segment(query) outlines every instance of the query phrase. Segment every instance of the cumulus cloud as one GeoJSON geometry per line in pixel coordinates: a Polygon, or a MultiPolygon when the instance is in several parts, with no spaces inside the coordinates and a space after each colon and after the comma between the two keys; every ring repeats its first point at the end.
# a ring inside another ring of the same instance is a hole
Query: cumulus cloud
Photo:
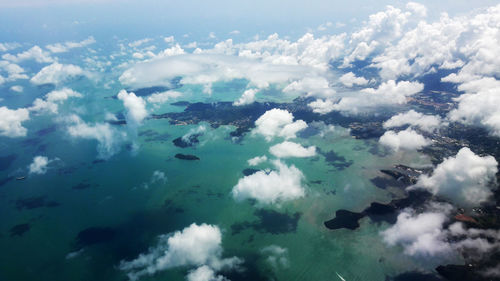
{"type": "Polygon", "coordinates": [[[457,222],[450,224],[449,219],[452,209],[451,205],[440,203],[432,203],[419,212],[410,208],[405,209],[398,215],[396,224],[381,233],[385,242],[390,246],[401,245],[404,249],[405,254],[420,257],[437,257],[444,259],[450,256],[462,253],[466,254],[468,259],[483,258],[489,254],[494,253],[500,249],[500,231],[491,229],[484,229],[466,228],[463,223],[457,222]]]}
{"type": "Polygon", "coordinates": [[[397,132],[391,131],[387,131],[379,138],[379,143],[387,147],[396,152],[400,150],[416,150],[421,148],[427,145],[431,144],[431,141],[425,138],[421,135],[412,129],[409,128],[405,130],[397,132]]]}
{"type": "Polygon", "coordinates": [[[22,93],[24,89],[23,87],[19,85],[14,85],[16,86],[11,86],[10,89],[11,91],[19,93],[22,93]]]}
{"type": "Polygon", "coordinates": [[[252,166],[256,166],[267,161],[268,160],[267,156],[263,155],[265,156],[259,156],[252,158],[247,161],[248,165],[252,166]]]}
{"type": "Polygon", "coordinates": [[[356,77],[354,73],[350,72],[341,76],[339,80],[342,84],[348,87],[352,87],[355,85],[363,86],[369,83],[369,81],[363,77],[356,77]]]}
{"type": "Polygon", "coordinates": [[[128,93],[124,90],[122,90],[117,94],[118,99],[122,101],[124,106],[127,110],[126,117],[128,123],[134,126],[137,126],[141,124],[143,120],[147,117],[148,113],[146,109],[146,104],[142,97],[137,97],[134,92],[128,93]]]}
{"type": "Polygon", "coordinates": [[[393,246],[398,244],[403,246],[406,254],[414,256],[432,256],[449,254],[452,250],[451,246],[446,241],[446,234],[442,231],[443,224],[447,219],[449,209],[445,212],[436,210],[418,214],[412,209],[405,209],[398,215],[396,224],[382,232],[383,239],[388,245],[393,246]]]}
{"type": "Polygon", "coordinates": [[[66,64],[61,64],[56,62],[52,64],[41,69],[35,76],[31,78],[30,82],[37,85],[48,84],[59,84],[68,80],[75,77],[85,75],[84,71],[78,66],[70,64],[64,65],[66,64]]]}
{"type": "Polygon", "coordinates": [[[12,50],[17,48],[21,46],[19,43],[0,43],[0,52],[4,52],[12,50]]]}
{"type": "Polygon", "coordinates": [[[21,137],[26,136],[27,132],[26,128],[22,126],[22,122],[26,121],[30,119],[28,110],[24,108],[16,109],[17,110],[12,110],[4,106],[0,107],[0,135],[8,137],[21,137]]]}
{"type": "Polygon", "coordinates": [[[158,104],[162,104],[166,102],[170,99],[177,98],[183,95],[181,93],[177,91],[164,91],[166,92],[156,93],[155,93],[147,97],[147,101],[150,103],[158,104]]]}
{"type": "Polygon", "coordinates": [[[119,151],[120,146],[124,141],[126,136],[124,133],[120,132],[113,128],[107,123],[98,123],[90,125],[81,120],[78,116],[74,115],[65,118],[68,125],[67,130],[70,136],[75,138],[92,139],[98,141],[97,151],[98,149],[98,157],[101,158],[107,159],[119,151]]]}
{"type": "Polygon", "coordinates": [[[449,200],[461,206],[468,207],[476,206],[489,200],[492,195],[491,187],[494,187],[495,175],[498,170],[498,164],[494,157],[490,156],[486,156],[482,157],[477,155],[468,148],[464,147],[459,151],[455,157],[451,157],[446,159],[435,168],[431,176],[425,175],[421,175],[417,183],[413,188],[422,188],[427,190],[434,194],[449,200]]]}
{"type": "Polygon", "coordinates": [[[186,84],[193,84],[210,85],[218,81],[227,81],[235,79],[247,79],[255,86],[259,88],[264,88],[273,83],[284,83],[291,79],[299,79],[308,69],[302,66],[289,66],[259,62],[258,60],[246,58],[216,54],[185,54],[179,50],[172,54],[164,52],[158,55],[158,58],[145,62],[139,63],[128,69],[121,75],[119,79],[122,84],[133,87],[146,87],[162,85],[169,86],[171,80],[177,77],[182,77],[181,83],[186,84]]]}
{"type": "Polygon", "coordinates": [[[271,141],[274,137],[282,137],[288,139],[295,138],[297,133],[303,129],[307,128],[307,124],[303,120],[299,120],[293,121],[294,118],[292,114],[286,110],[278,109],[275,108],[267,111],[255,121],[256,128],[253,130],[253,134],[261,135],[265,137],[267,141],[271,141]]]}
{"type": "Polygon", "coordinates": [[[49,55],[51,54],[46,51],[42,50],[39,46],[34,46],[28,50],[17,54],[18,55],[6,54],[2,55],[2,58],[8,61],[15,62],[17,63],[20,62],[28,60],[34,60],[39,63],[50,63],[56,61],[49,55]]]}
{"type": "Polygon", "coordinates": [[[209,267],[205,265],[199,267],[194,270],[190,271],[186,278],[189,281],[227,281],[228,279],[221,275],[216,275],[215,271],[209,267]]]}
{"type": "Polygon", "coordinates": [[[79,48],[87,46],[96,42],[95,38],[91,36],[86,39],[79,42],[75,42],[69,41],[68,42],[45,45],[47,46],[45,47],[53,53],[60,53],[67,52],[72,49],[75,48],[79,48]]]}
{"type": "Polygon", "coordinates": [[[8,82],[14,81],[20,79],[27,79],[29,78],[26,74],[24,69],[20,66],[14,63],[8,61],[2,60],[0,62],[0,70],[2,70],[6,72],[8,77],[4,78],[0,78],[1,79],[0,84],[7,81],[8,82]]]}
{"type": "Polygon", "coordinates": [[[434,131],[443,125],[441,118],[439,116],[431,115],[425,115],[421,113],[417,112],[413,110],[411,110],[405,113],[401,113],[391,117],[390,119],[383,123],[383,127],[387,129],[388,128],[398,127],[406,125],[409,125],[413,127],[417,127],[422,130],[429,132],[433,132],[434,131]]]}
{"type": "Polygon", "coordinates": [[[358,114],[373,111],[378,108],[384,106],[392,106],[406,104],[407,98],[423,90],[424,86],[423,84],[416,82],[401,81],[397,82],[393,80],[382,83],[378,88],[368,88],[364,89],[359,92],[355,92],[341,98],[338,101],[334,102],[330,100],[318,100],[309,104],[313,111],[324,114],[333,111],[339,111],[346,114],[358,114]]]}
{"type": "Polygon", "coordinates": [[[48,165],[51,161],[46,157],[44,156],[37,156],[35,157],[34,157],[33,161],[28,167],[30,175],[31,174],[45,174],[47,170],[48,166],[48,165]]]}
{"type": "Polygon", "coordinates": [[[288,250],[289,249],[281,247],[277,245],[269,245],[269,246],[262,248],[261,251],[262,254],[267,255],[267,261],[271,266],[275,268],[280,267],[289,267],[288,250]]]}
{"type": "Polygon", "coordinates": [[[56,90],[52,91],[45,95],[44,99],[39,98],[35,99],[32,106],[28,109],[31,111],[38,111],[38,112],[42,111],[54,114],[58,113],[59,104],[63,103],[66,100],[72,97],[80,98],[83,96],[80,93],[68,88],[63,88],[60,90],[56,90]]]}
{"type": "Polygon", "coordinates": [[[263,204],[274,204],[303,197],[305,194],[305,190],[301,183],[304,178],[304,176],[301,171],[294,166],[288,166],[278,160],[272,162],[276,169],[269,172],[263,171],[259,171],[251,175],[239,179],[238,183],[233,187],[232,192],[233,198],[239,201],[247,199],[254,199],[263,204]]]}
{"type": "Polygon", "coordinates": [[[121,261],[119,268],[127,273],[130,280],[136,280],[142,276],[147,275],[152,275],[160,271],[182,266],[199,267],[188,275],[189,280],[219,280],[217,279],[202,279],[207,277],[223,278],[221,277],[215,277],[215,272],[224,269],[233,269],[238,267],[243,261],[239,258],[235,257],[222,259],[223,249],[221,245],[222,239],[222,234],[218,226],[205,224],[198,225],[194,223],[180,231],[177,231],[170,235],[161,235],[156,246],[149,249],[147,253],[140,254],[136,259],[129,261],[121,261]]]}
{"type": "Polygon", "coordinates": [[[137,40],[132,42],[127,45],[130,47],[135,48],[140,46],[153,40],[150,38],[145,38],[143,39],[137,40]]]}
{"type": "Polygon", "coordinates": [[[251,104],[255,101],[255,94],[256,94],[258,90],[256,89],[248,89],[246,90],[245,90],[241,97],[236,101],[232,104],[235,106],[239,106],[251,104]]]}
{"type": "Polygon", "coordinates": [[[450,120],[459,122],[470,125],[475,125],[485,127],[489,131],[491,135],[500,136],[500,112],[497,105],[500,103],[500,95],[497,94],[500,90],[500,81],[490,77],[488,78],[483,78],[466,82],[460,85],[458,89],[466,93],[455,99],[457,100],[459,106],[457,108],[449,112],[448,116],[450,120]]]}
{"type": "Polygon", "coordinates": [[[297,157],[302,158],[307,157],[311,157],[316,155],[316,146],[311,146],[306,148],[301,145],[300,144],[288,141],[283,142],[270,147],[269,152],[273,155],[279,158],[297,157]]]}
{"type": "Polygon", "coordinates": [[[283,90],[284,93],[289,93],[306,94],[306,96],[325,97],[330,97],[334,95],[336,91],[330,87],[327,79],[323,77],[306,77],[300,80],[294,81],[285,87],[283,90]]]}

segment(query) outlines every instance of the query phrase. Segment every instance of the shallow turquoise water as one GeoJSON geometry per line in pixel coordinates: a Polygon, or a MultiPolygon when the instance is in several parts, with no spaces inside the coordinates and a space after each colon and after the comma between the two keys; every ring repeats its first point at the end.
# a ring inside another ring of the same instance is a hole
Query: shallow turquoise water
{"type": "MultiPolygon", "coordinates": [[[[242,170],[248,167],[247,160],[260,155],[271,156],[267,149],[282,140],[267,142],[261,137],[248,134],[239,142],[233,142],[228,136],[234,127],[224,126],[214,129],[203,123],[208,129],[197,146],[182,149],[174,146],[172,140],[201,125],[174,126],[166,120],[148,120],[137,129],[137,137],[122,144],[120,152],[104,162],[92,162],[97,159],[96,141],[70,138],[60,120],[50,115],[40,115],[25,123],[30,133],[24,140],[0,138],[0,152],[2,156],[14,153],[17,157],[8,170],[0,172],[1,177],[25,175],[34,155],[42,155],[54,159],[46,175],[33,175],[22,181],[11,181],[0,188],[0,265],[0,280],[124,280],[126,275],[116,267],[122,259],[132,259],[155,244],[158,235],[182,229],[194,222],[216,224],[223,230],[223,248],[227,256],[239,256],[246,260],[244,265],[267,279],[284,280],[336,280],[336,271],[347,280],[385,280],[386,276],[416,269],[432,269],[432,264],[424,264],[403,255],[400,248],[385,246],[379,233],[389,225],[372,223],[368,218],[361,219],[361,227],[355,230],[328,230],[322,223],[332,218],[337,209],[360,211],[374,201],[387,202],[399,191],[377,189],[370,181],[380,169],[397,163],[413,165],[429,164],[429,160],[417,153],[376,156],[369,151],[377,142],[353,139],[345,128],[336,127],[335,133],[296,139],[303,145],[315,145],[323,151],[333,150],[354,164],[340,171],[329,165],[321,155],[311,158],[283,160],[288,165],[294,165],[305,174],[306,197],[272,206],[255,205],[248,201],[236,202],[231,195],[231,188],[243,177],[242,170]],[[295,229],[272,234],[264,228],[248,226],[234,232],[235,226],[244,222],[258,226],[261,210],[285,214],[291,219],[295,213],[300,214],[295,229]],[[117,232],[113,241],[87,246],[75,257],[67,259],[67,254],[81,250],[75,239],[80,231],[90,227],[110,227],[117,232]],[[260,249],[270,245],[277,245],[288,249],[288,266],[271,267],[260,249]],[[55,201],[61,205],[54,207],[18,208],[15,200],[43,196],[46,202],[55,201]],[[27,222],[32,226],[23,236],[9,236],[10,227],[27,222]],[[184,161],[174,158],[175,153],[195,154],[201,161],[184,161]],[[167,181],[150,182],[154,171],[166,173],[167,181]],[[160,140],[151,141],[142,133],[150,130],[162,136],[160,140]],[[54,126],[56,130],[43,136],[37,136],[36,131],[54,126]],[[131,141],[140,148],[131,152],[126,148],[131,141]],[[79,190],[72,187],[82,183],[89,184],[88,188],[79,190]]],[[[107,97],[115,95],[121,88],[117,85],[104,89],[105,81],[91,81],[85,79],[65,85],[85,95],[83,99],[70,99],[58,109],[63,113],[78,113],[86,122],[101,122],[107,112],[118,113],[124,111],[121,102],[107,97]]],[[[179,100],[207,102],[236,100],[245,88],[247,82],[239,80],[215,84],[212,95],[201,94],[202,86],[184,86],[177,90],[185,93],[179,100]]],[[[48,91],[27,85],[24,96],[5,97],[5,103],[12,107],[23,106],[48,91]]],[[[177,268],[160,272],[142,280],[184,280],[187,268],[177,268]]],[[[276,88],[257,95],[258,100],[273,101],[291,101],[293,97],[277,98],[276,88]]],[[[184,108],[166,104],[153,109],[154,113],[180,111],[184,108]]],[[[272,168],[268,162],[257,168],[272,168]]],[[[113,72],[108,77],[117,77],[113,72]]]]}

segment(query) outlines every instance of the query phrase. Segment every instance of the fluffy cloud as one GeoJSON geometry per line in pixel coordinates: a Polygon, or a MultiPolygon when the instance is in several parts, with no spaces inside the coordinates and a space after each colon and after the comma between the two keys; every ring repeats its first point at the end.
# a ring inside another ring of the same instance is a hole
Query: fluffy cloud
{"type": "Polygon", "coordinates": [[[75,48],[79,48],[87,46],[96,42],[94,38],[91,36],[86,39],[82,41],[78,42],[72,42],[70,41],[62,43],[51,44],[46,46],[46,48],[50,50],[53,53],[60,53],[67,52],[72,49],[75,48]]]}
{"type": "Polygon", "coordinates": [[[494,253],[500,249],[500,231],[491,229],[485,229],[465,228],[464,224],[460,222],[449,224],[448,218],[450,217],[452,209],[451,205],[440,203],[433,203],[427,206],[424,206],[424,210],[419,212],[411,208],[403,210],[398,216],[396,224],[381,233],[385,242],[390,246],[399,245],[403,246],[405,254],[421,257],[439,257],[443,259],[456,254],[465,253],[469,259],[478,257],[483,258],[490,253],[494,253]]]}
{"type": "MultiPolygon", "coordinates": [[[[29,77],[25,74],[25,70],[17,64],[16,64],[4,60],[0,61],[0,69],[6,72],[7,72],[7,77],[5,78],[3,82],[8,81],[14,81],[20,79],[28,79],[29,77]]],[[[0,81],[1,85],[2,81],[0,81]]]]}
{"type": "Polygon", "coordinates": [[[291,113],[285,110],[275,108],[267,111],[255,121],[256,128],[253,130],[253,134],[257,134],[261,135],[265,137],[267,141],[271,140],[275,137],[282,137],[286,139],[295,138],[297,133],[303,129],[307,128],[307,124],[302,120],[293,121],[294,117],[291,113]]]}
{"type": "Polygon", "coordinates": [[[490,134],[496,136],[500,136],[500,112],[497,105],[500,104],[500,95],[497,94],[500,90],[500,82],[494,78],[483,78],[474,80],[461,84],[457,89],[467,92],[456,99],[459,103],[457,108],[448,113],[449,120],[461,122],[465,124],[482,126],[489,130],[490,134]]]}
{"type": "Polygon", "coordinates": [[[249,166],[256,166],[267,161],[268,160],[267,156],[263,155],[265,156],[259,156],[252,158],[247,161],[249,166]]]}
{"type": "Polygon", "coordinates": [[[54,62],[54,58],[50,57],[50,53],[47,52],[43,50],[38,46],[34,46],[28,50],[18,54],[17,55],[5,54],[1,57],[4,59],[13,62],[21,62],[27,60],[34,60],[38,62],[39,63],[49,63],[54,62]]]}
{"type": "Polygon", "coordinates": [[[21,137],[26,136],[27,132],[26,128],[22,126],[22,122],[29,120],[29,112],[27,109],[23,108],[12,110],[4,106],[0,107],[0,135],[10,137],[21,137]]]}
{"type": "Polygon", "coordinates": [[[59,84],[71,78],[78,76],[84,75],[84,71],[79,67],[74,65],[68,64],[69,65],[61,64],[56,62],[52,64],[41,69],[35,76],[31,78],[30,82],[37,85],[46,84],[59,84]]]}
{"type": "Polygon", "coordinates": [[[442,227],[447,218],[447,212],[436,210],[419,214],[415,213],[413,209],[405,209],[398,215],[396,224],[383,232],[382,233],[384,240],[388,245],[393,246],[397,244],[402,245],[406,254],[414,256],[432,256],[449,254],[452,250],[451,246],[446,241],[446,235],[443,231],[442,227]]]}
{"type": "Polygon", "coordinates": [[[24,89],[23,87],[19,85],[15,85],[15,86],[10,87],[10,90],[18,93],[22,93],[24,89]]]}
{"type": "Polygon", "coordinates": [[[261,249],[261,253],[268,255],[267,259],[266,259],[269,264],[273,267],[275,268],[280,267],[288,267],[289,265],[288,254],[288,249],[275,245],[271,245],[261,249]]]}
{"type": "Polygon", "coordinates": [[[213,54],[180,54],[176,53],[172,55],[159,54],[159,57],[150,61],[139,63],[124,72],[119,79],[122,84],[133,87],[145,87],[163,85],[169,86],[171,80],[177,77],[182,77],[181,83],[186,84],[193,84],[210,85],[215,82],[220,81],[226,81],[243,78],[249,80],[251,84],[259,88],[264,88],[274,83],[283,83],[293,79],[298,79],[303,76],[305,72],[312,71],[308,68],[303,66],[289,66],[276,64],[264,63],[257,60],[233,56],[213,54]]]}
{"type": "Polygon", "coordinates": [[[130,47],[135,48],[140,46],[153,40],[150,38],[145,38],[143,39],[137,40],[132,42],[127,45],[130,47]]]}
{"type": "Polygon", "coordinates": [[[298,81],[294,81],[285,87],[283,90],[284,93],[289,93],[306,94],[306,96],[327,97],[331,97],[336,93],[335,90],[330,87],[327,79],[323,77],[306,77],[298,81]]]}
{"type": "Polygon", "coordinates": [[[251,104],[255,101],[255,94],[256,94],[258,90],[256,89],[248,89],[246,90],[245,90],[241,97],[236,101],[232,104],[235,106],[239,106],[251,104]]]}
{"type": "Polygon", "coordinates": [[[17,43],[0,43],[0,52],[4,52],[9,51],[16,48],[20,47],[21,45],[17,43]]]}
{"type": "Polygon", "coordinates": [[[394,151],[405,150],[414,150],[422,148],[424,146],[431,144],[431,141],[425,138],[412,129],[408,128],[407,130],[397,132],[391,131],[387,131],[379,138],[379,143],[389,148],[394,151]]]}
{"type": "Polygon", "coordinates": [[[214,277],[216,271],[238,267],[243,261],[236,257],[222,259],[222,254],[223,250],[221,245],[222,239],[222,234],[218,226],[205,224],[198,225],[194,223],[180,231],[177,231],[170,235],[161,235],[156,246],[150,249],[148,253],[141,254],[134,260],[121,262],[119,268],[127,273],[131,280],[136,280],[142,276],[147,275],[152,275],[160,271],[176,267],[185,266],[194,266],[199,267],[188,275],[189,280],[197,281],[200,280],[219,280],[217,279],[202,279],[208,277],[214,277]]]}
{"type": "Polygon", "coordinates": [[[46,95],[44,99],[36,98],[33,104],[29,109],[31,111],[43,111],[54,114],[58,114],[58,105],[60,104],[69,98],[74,97],[81,98],[83,95],[71,89],[67,88],[64,88],[60,90],[55,90],[50,92],[46,95]]]}
{"type": "Polygon", "coordinates": [[[422,188],[427,190],[436,195],[441,196],[461,206],[468,207],[476,206],[484,202],[488,201],[492,194],[490,187],[494,187],[495,175],[498,171],[497,162],[492,156],[486,156],[482,157],[477,155],[468,148],[464,147],[459,151],[455,157],[451,157],[446,159],[435,168],[431,176],[425,175],[420,176],[419,180],[413,188],[422,188]]]}
{"type": "Polygon", "coordinates": [[[134,126],[140,125],[145,118],[147,117],[148,113],[146,109],[146,103],[141,97],[137,97],[134,92],[128,93],[124,90],[122,90],[117,95],[118,99],[122,101],[124,106],[127,110],[126,118],[128,123],[134,126]]]}
{"type": "Polygon", "coordinates": [[[67,130],[70,136],[75,138],[92,139],[96,140],[98,144],[97,150],[98,148],[99,157],[106,159],[110,157],[119,151],[119,147],[124,140],[126,136],[125,134],[120,132],[113,128],[107,123],[97,123],[93,125],[90,125],[81,120],[77,115],[73,115],[68,117],[65,121],[69,123],[67,130]]]}
{"type": "Polygon", "coordinates": [[[316,155],[316,146],[311,146],[306,148],[299,144],[292,142],[287,141],[280,143],[270,147],[269,152],[273,155],[279,158],[298,157],[302,158],[307,157],[311,157],[316,155]]]}
{"type": "Polygon", "coordinates": [[[383,127],[387,129],[388,128],[398,127],[406,125],[409,125],[413,127],[417,127],[423,130],[428,132],[432,132],[443,125],[440,117],[432,115],[426,115],[417,112],[411,109],[410,111],[393,116],[383,124],[383,127]]]}
{"type": "Polygon", "coordinates": [[[216,275],[215,271],[209,267],[205,265],[203,265],[189,272],[189,273],[186,277],[187,281],[227,281],[228,279],[221,275],[216,275]]]}
{"type": "Polygon", "coordinates": [[[166,102],[170,99],[175,98],[182,96],[182,93],[175,91],[165,91],[167,92],[155,93],[147,97],[147,101],[150,103],[158,104],[162,104],[166,102]]]}
{"type": "Polygon", "coordinates": [[[406,104],[408,97],[417,93],[423,90],[424,86],[423,84],[416,82],[401,81],[396,83],[393,79],[383,83],[377,88],[368,88],[364,89],[359,92],[355,92],[341,98],[335,103],[330,100],[318,100],[308,105],[316,112],[324,114],[333,111],[339,111],[346,114],[357,114],[372,111],[382,106],[390,106],[406,104]]]}
{"type": "Polygon", "coordinates": [[[352,87],[355,85],[363,86],[364,85],[368,84],[369,81],[367,80],[363,77],[356,77],[354,73],[350,72],[349,72],[340,77],[339,81],[344,85],[348,87],[352,87]]]}
{"type": "Polygon", "coordinates": [[[259,203],[266,204],[273,204],[296,199],[305,196],[305,190],[302,186],[302,181],[304,177],[301,171],[294,166],[287,166],[278,160],[272,162],[277,169],[269,172],[260,171],[248,176],[241,178],[232,190],[232,194],[235,199],[239,201],[247,199],[256,199],[259,203]]]}
{"type": "Polygon", "coordinates": [[[50,162],[48,158],[44,156],[36,156],[35,158],[34,156],[33,162],[28,166],[30,175],[31,174],[45,174],[47,170],[47,167],[49,163],[50,162]]]}

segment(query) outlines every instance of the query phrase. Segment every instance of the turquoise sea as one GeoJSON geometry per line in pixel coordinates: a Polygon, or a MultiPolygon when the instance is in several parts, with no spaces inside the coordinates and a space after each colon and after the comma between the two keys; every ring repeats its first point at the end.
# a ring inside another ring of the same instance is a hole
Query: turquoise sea
{"type": "MultiPolygon", "coordinates": [[[[274,167],[268,162],[250,168],[246,160],[263,155],[273,160],[268,148],[283,141],[277,138],[269,142],[262,137],[248,133],[237,142],[229,136],[234,126],[212,127],[207,123],[188,125],[173,125],[166,119],[147,119],[138,128],[130,129],[123,125],[112,126],[115,130],[129,133],[129,138],[118,145],[118,152],[103,160],[99,158],[97,140],[71,138],[66,129],[67,115],[77,114],[87,123],[104,122],[107,113],[124,114],[122,102],[112,98],[124,87],[117,81],[122,69],[115,67],[124,61],[117,60],[99,70],[99,79],[82,78],[71,80],[63,85],[83,94],[83,98],[71,98],[58,107],[59,114],[33,114],[31,119],[22,124],[29,130],[27,136],[22,138],[0,137],[0,156],[3,162],[0,179],[12,178],[0,187],[0,280],[127,280],[126,274],[118,268],[120,261],[133,259],[155,245],[159,235],[181,230],[193,223],[218,225],[222,232],[223,257],[237,256],[243,259],[245,271],[231,280],[340,280],[337,273],[346,280],[384,281],[387,277],[414,270],[432,270],[436,264],[431,261],[424,262],[403,254],[402,249],[385,245],[379,233],[390,226],[386,222],[378,223],[363,217],[357,230],[329,230],[323,225],[340,209],[361,211],[375,201],[385,203],[403,194],[397,188],[379,189],[369,180],[379,175],[379,169],[390,167],[396,163],[417,166],[429,165],[431,160],[419,153],[383,153],[376,140],[353,139],[348,129],[337,125],[325,134],[300,135],[294,141],[305,146],[313,145],[325,152],[332,151],[349,164],[342,168],[330,165],[322,154],[307,158],[288,158],[281,161],[287,165],[295,165],[304,175],[305,197],[272,205],[263,205],[250,200],[235,201],[230,192],[247,168],[266,169],[274,167]],[[173,145],[172,140],[200,127],[207,129],[194,147],[181,148],[173,145]],[[286,249],[286,263],[272,264],[262,249],[272,244],[286,249]],[[44,175],[28,174],[28,166],[38,154],[52,159],[44,175]],[[186,161],[173,157],[178,153],[197,155],[200,161],[186,161]],[[78,234],[87,229],[99,230],[90,237],[83,238],[78,234]],[[155,171],[163,173],[165,178],[154,178],[155,171]],[[13,229],[16,225],[25,230],[16,234],[13,229]],[[28,176],[23,181],[14,178],[28,176]]],[[[180,112],[186,107],[170,105],[176,101],[202,102],[235,101],[245,89],[247,80],[231,80],[214,84],[212,95],[204,94],[201,86],[185,85],[175,90],[184,95],[149,110],[153,113],[180,112]]],[[[1,105],[12,109],[28,106],[38,97],[43,97],[53,86],[34,86],[24,79],[22,95],[9,90],[9,82],[1,86],[1,105]]],[[[184,280],[189,268],[180,266],[145,277],[140,280],[184,280]]],[[[294,97],[280,94],[281,85],[275,85],[268,90],[257,94],[257,101],[290,102],[294,97]]],[[[60,57],[60,61],[85,66],[86,51],[78,50],[60,57]]],[[[110,55],[105,45],[97,45],[94,57],[98,61],[110,55]]],[[[34,63],[25,67],[36,73],[41,67],[34,63]]]]}

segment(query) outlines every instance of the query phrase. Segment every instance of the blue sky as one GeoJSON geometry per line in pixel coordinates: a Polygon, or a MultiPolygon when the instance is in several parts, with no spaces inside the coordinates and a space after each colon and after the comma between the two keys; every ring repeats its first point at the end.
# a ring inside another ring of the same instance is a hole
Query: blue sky
{"type": "MultiPolygon", "coordinates": [[[[184,1],[166,1],[148,0],[144,1],[92,0],[37,0],[26,0],[12,1],[0,0],[0,41],[18,40],[23,41],[35,40],[48,42],[61,39],[74,39],[83,38],[90,35],[108,37],[112,34],[124,37],[138,38],[157,35],[171,35],[181,36],[189,32],[195,38],[201,38],[211,32],[215,32],[221,40],[227,37],[227,33],[233,30],[240,30],[244,40],[256,34],[264,35],[276,32],[296,38],[308,30],[328,21],[346,24],[341,28],[334,27],[327,33],[339,33],[357,26],[371,14],[381,10],[387,5],[403,7],[407,1],[354,0],[346,1],[333,0],[287,1],[268,0],[240,1],[219,0],[211,1],[190,0],[184,1]]],[[[461,0],[445,0],[443,1],[418,1],[427,6],[430,18],[437,18],[441,12],[445,11],[452,15],[466,13],[473,9],[494,5],[498,1],[490,0],[473,1],[461,0]]]]}

